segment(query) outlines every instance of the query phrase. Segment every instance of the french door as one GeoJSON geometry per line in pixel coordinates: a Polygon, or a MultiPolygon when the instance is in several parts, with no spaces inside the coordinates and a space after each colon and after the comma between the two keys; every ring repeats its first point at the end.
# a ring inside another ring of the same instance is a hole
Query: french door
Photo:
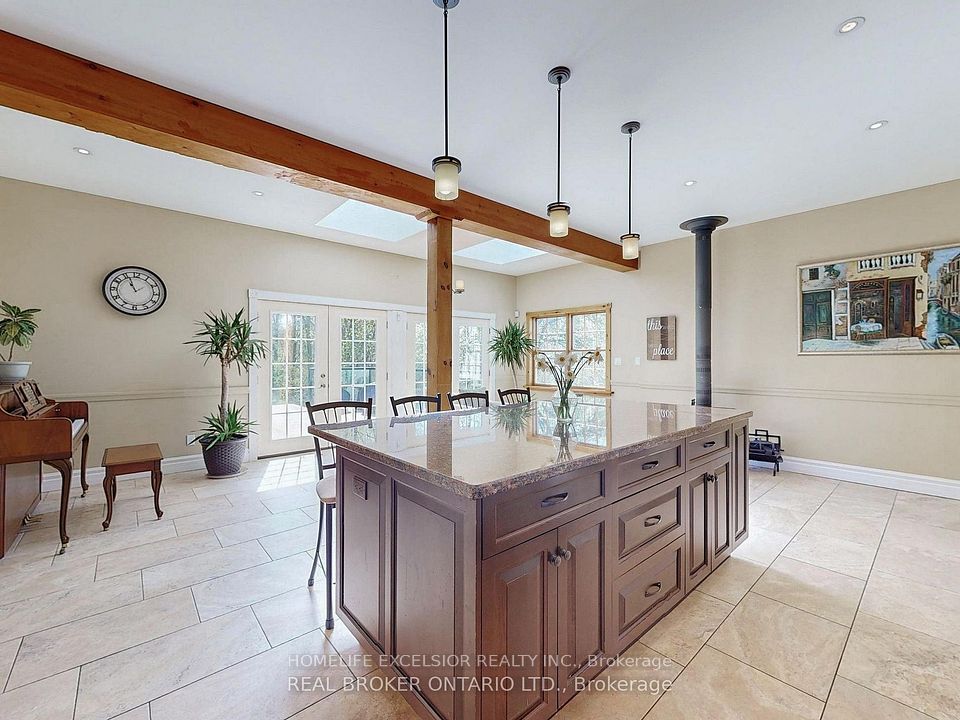
{"type": "Polygon", "coordinates": [[[260,307],[261,327],[269,327],[267,360],[259,370],[259,456],[266,456],[305,451],[313,448],[313,441],[307,430],[310,423],[305,403],[316,404],[336,400],[365,400],[373,397],[375,413],[383,413],[386,391],[386,313],[382,311],[285,302],[263,301],[260,307]]]}
{"type": "MultiPolygon", "coordinates": [[[[452,334],[453,346],[452,392],[481,391],[491,388],[491,371],[489,351],[490,320],[479,318],[454,317],[452,334]]],[[[426,394],[426,318],[424,314],[408,313],[406,330],[407,344],[406,373],[407,389],[398,390],[402,394],[426,394]]]]}

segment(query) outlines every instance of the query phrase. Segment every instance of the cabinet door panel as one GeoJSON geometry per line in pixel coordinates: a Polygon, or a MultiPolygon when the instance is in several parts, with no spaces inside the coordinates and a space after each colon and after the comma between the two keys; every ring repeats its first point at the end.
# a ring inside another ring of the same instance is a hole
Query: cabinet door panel
{"type": "Polygon", "coordinates": [[[733,465],[732,464],[734,499],[734,548],[746,538],[748,533],[749,513],[749,491],[748,458],[749,443],[748,426],[744,425],[735,429],[733,465]]]}
{"type": "Polygon", "coordinates": [[[482,608],[481,651],[484,656],[527,658],[526,662],[484,669],[484,675],[493,679],[495,686],[513,688],[482,694],[483,717],[498,720],[537,720],[550,717],[557,709],[557,667],[553,659],[556,655],[557,616],[557,568],[547,560],[557,550],[558,536],[556,530],[527,541],[482,562],[482,608]]]}
{"type": "Polygon", "coordinates": [[[709,574],[711,567],[711,536],[712,532],[711,505],[711,493],[706,473],[701,473],[690,478],[687,487],[689,520],[687,534],[688,547],[687,552],[688,576],[687,586],[691,590],[709,574]]]}
{"type": "Polygon", "coordinates": [[[386,504],[387,492],[387,477],[374,469],[341,457],[338,476],[338,512],[341,516],[338,525],[339,533],[337,545],[338,605],[378,649],[385,651],[385,567],[387,520],[386,504]]]}
{"type": "Polygon", "coordinates": [[[614,652],[612,644],[613,634],[608,609],[608,597],[604,587],[610,582],[610,508],[604,508],[558,529],[558,551],[569,556],[558,566],[558,656],[565,659],[559,668],[559,704],[563,705],[573,694],[576,677],[592,678],[602,669],[597,660],[614,652]]]}
{"type": "Polygon", "coordinates": [[[711,501],[713,514],[713,528],[712,549],[713,557],[712,568],[716,566],[731,553],[734,532],[735,491],[732,485],[733,478],[729,461],[710,470],[710,488],[712,495],[711,501]]]}

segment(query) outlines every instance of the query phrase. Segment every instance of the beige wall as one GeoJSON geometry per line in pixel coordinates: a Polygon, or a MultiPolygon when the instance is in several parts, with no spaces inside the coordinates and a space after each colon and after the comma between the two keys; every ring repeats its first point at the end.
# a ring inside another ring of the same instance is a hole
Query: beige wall
{"type": "MultiPolygon", "coordinates": [[[[246,308],[248,288],[273,291],[421,306],[425,303],[426,266],[421,260],[0,178],[0,297],[17,305],[42,307],[34,348],[23,357],[33,362],[32,374],[50,397],[90,399],[92,431],[91,465],[98,465],[102,447],[159,440],[167,457],[192,454],[198,451],[184,444],[184,435],[217,404],[219,372],[181,344],[193,333],[192,322],[206,310],[246,308]],[[141,318],[125,317],[107,306],[100,292],[105,273],[126,263],[155,269],[167,285],[168,301],[156,314],[141,318]]],[[[513,316],[517,283],[513,277],[459,268],[456,277],[466,279],[467,292],[455,298],[455,309],[496,313],[498,326],[513,316]]],[[[240,402],[246,403],[246,378],[234,377],[240,402]]]]}
{"type": "MultiPolygon", "coordinates": [[[[955,210],[960,206],[960,180],[720,231],[714,235],[713,374],[715,404],[755,410],[754,426],[783,434],[786,455],[960,480],[955,447],[960,429],[960,356],[948,355],[797,356],[797,264],[960,242],[955,210]]],[[[518,308],[523,311],[612,301],[613,355],[624,363],[611,369],[615,392],[689,403],[694,383],[694,242],[690,237],[643,248],[640,272],[617,274],[580,265],[521,277],[518,282],[518,308]],[[645,358],[645,316],[672,314],[678,316],[678,361],[647,362],[645,358]]]]}

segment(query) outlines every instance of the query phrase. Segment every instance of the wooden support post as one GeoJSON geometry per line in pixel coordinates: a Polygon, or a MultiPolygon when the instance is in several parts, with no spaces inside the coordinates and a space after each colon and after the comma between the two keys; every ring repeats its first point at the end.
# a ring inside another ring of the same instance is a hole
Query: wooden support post
{"type": "Polygon", "coordinates": [[[453,282],[452,219],[438,216],[427,220],[427,362],[426,369],[428,394],[441,393],[441,409],[446,405],[446,393],[451,392],[452,384],[452,325],[452,294],[453,282]]]}

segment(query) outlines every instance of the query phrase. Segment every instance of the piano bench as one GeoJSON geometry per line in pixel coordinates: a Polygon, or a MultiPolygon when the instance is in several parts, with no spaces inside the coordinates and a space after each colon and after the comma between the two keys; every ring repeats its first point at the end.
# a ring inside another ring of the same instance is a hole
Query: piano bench
{"type": "Polygon", "coordinates": [[[108,448],[104,452],[102,463],[105,473],[103,484],[107,505],[107,516],[102,524],[105,531],[109,528],[112,517],[113,506],[117,493],[116,476],[135,473],[146,472],[151,473],[151,484],[154,496],[154,503],[157,519],[161,518],[163,514],[159,504],[159,496],[162,480],[161,462],[163,458],[159,445],[155,443],[108,448]]]}

